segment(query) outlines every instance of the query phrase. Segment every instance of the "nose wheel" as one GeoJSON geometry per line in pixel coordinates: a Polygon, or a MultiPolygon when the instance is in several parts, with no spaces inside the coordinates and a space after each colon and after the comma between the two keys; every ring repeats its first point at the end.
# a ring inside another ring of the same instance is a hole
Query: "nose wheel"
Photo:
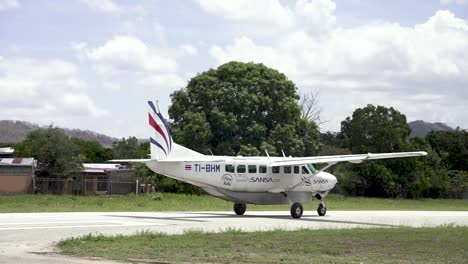
{"type": "Polygon", "coordinates": [[[237,215],[243,215],[245,213],[246,209],[246,205],[244,204],[234,204],[234,211],[236,214],[237,215]]]}
{"type": "Polygon", "coordinates": [[[326,208],[324,204],[321,203],[323,202],[321,202],[318,207],[317,210],[318,215],[321,216],[325,216],[326,212],[326,208]]]}
{"type": "Polygon", "coordinates": [[[317,212],[319,216],[324,216],[326,213],[326,207],[324,201],[324,197],[317,193],[315,196],[319,201],[320,199],[320,203],[317,209],[317,212]]]}

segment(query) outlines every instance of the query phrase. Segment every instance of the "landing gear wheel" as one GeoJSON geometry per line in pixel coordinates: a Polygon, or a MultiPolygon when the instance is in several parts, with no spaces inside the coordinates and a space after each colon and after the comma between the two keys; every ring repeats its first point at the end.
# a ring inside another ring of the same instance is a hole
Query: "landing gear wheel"
{"type": "Polygon", "coordinates": [[[301,217],[303,213],[303,206],[299,203],[293,203],[293,205],[291,207],[291,214],[292,218],[296,218],[296,219],[301,217]]]}
{"type": "Polygon", "coordinates": [[[236,214],[237,215],[243,215],[245,213],[246,209],[246,205],[244,204],[234,204],[234,211],[236,214]]]}
{"type": "Polygon", "coordinates": [[[319,216],[325,216],[326,212],[326,207],[322,204],[321,203],[318,207],[317,211],[319,216]]]}

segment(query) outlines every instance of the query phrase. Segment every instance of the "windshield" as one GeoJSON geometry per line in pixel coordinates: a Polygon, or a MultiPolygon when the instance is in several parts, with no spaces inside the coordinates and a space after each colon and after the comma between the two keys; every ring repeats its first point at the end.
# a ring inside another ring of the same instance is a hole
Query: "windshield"
{"type": "Polygon", "coordinates": [[[316,170],[312,164],[307,164],[307,166],[312,173],[315,174],[316,172],[316,170]]]}

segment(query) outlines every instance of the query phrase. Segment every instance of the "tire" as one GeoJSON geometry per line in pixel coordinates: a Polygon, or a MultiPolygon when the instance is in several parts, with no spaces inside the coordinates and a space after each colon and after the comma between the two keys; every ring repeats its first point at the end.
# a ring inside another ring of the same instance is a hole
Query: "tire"
{"type": "Polygon", "coordinates": [[[318,208],[317,207],[317,212],[319,216],[325,216],[326,212],[326,207],[321,204],[320,204],[318,208]]]}
{"type": "Polygon", "coordinates": [[[246,205],[244,204],[234,204],[234,211],[236,214],[237,215],[243,215],[245,213],[246,209],[246,205]]]}
{"type": "Polygon", "coordinates": [[[299,203],[293,203],[293,205],[291,207],[291,217],[297,219],[301,217],[303,213],[303,206],[299,203]]]}

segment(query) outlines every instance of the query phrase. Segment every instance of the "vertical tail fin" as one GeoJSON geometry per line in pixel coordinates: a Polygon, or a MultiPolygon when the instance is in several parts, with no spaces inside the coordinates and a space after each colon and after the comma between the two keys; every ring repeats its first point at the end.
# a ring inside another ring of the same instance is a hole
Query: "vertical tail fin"
{"type": "Polygon", "coordinates": [[[149,109],[148,116],[149,120],[149,124],[152,132],[150,138],[151,159],[155,159],[162,160],[167,158],[171,152],[173,143],[169,128],[166,121],[160,112],[159,108],[156,102],[156,106],[152,101],[148,101],[149,109]]]}

